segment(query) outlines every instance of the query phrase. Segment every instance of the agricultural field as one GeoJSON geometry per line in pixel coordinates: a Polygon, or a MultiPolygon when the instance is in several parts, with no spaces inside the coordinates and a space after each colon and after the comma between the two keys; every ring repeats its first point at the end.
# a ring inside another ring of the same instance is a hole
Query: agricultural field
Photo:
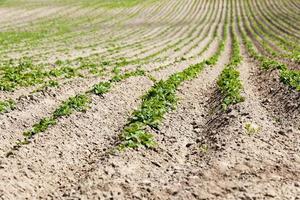
{"type": "Polygon", "coordinates": [[[0,199],[209,199],[261,199],[296,200],[300,197],[300,0],[0,0],[0,199]]]}

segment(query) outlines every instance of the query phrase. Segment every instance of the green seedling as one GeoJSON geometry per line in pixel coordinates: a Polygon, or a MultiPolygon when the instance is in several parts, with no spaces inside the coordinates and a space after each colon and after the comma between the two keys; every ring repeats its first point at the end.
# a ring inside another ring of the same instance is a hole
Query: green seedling
{"type": "Polygon", "coordinates": [[[137,148],[143,146],[144,146],[148,148],[154,148],[156,145],[156,143],[153,138],[153,135],[149,133],[146,133],[143,129],[143,123],[135,122],[137,123],[132,123],[127,127],[124,130],[123,134],[120,136],[122,141],[124,141],[120,146],[121,149],[123,149],[127,147],[130,148],[137,148]]]}
{"type": "Polygon", "coordinates": [[[199,146],[199,151],[202,153],[207,153],[209,149],[209,146],[207,144],[203,144],[199,146]]]}
{"type": "Polygon", "coordinates": [[[108,92],[110,89],[112,85],[111,82],[102,82],[93,86],[92,92],[97,95],[102,95],[108,92]]]}
{"type": "Polygon", "coordinates": [[[54,115],[53,113],[54,118],[60,118],[58,117],[68,116],[75,111],[81,112],[86,110],[88,107],[89,102],[90,104],[90,99],[87,95],[81,94],[71,97],[66,101],[56,110],[55,109],[54,115]]]}
{"type": "Polygon", "coordinates": [[[12,100],[12,99],[8,99],[10,100],[0,101],[0,113],[3,113],[8,112],[15,109],[16,108],[16,104],[15,101],[12,100]]]}
{"type": "Polygon", "coordinates": [[[289,86],[297,91],[300,91],[300,71],[292,70],[290,70],[286,69],[288,70],[282,70],[280,74],[280,79],[284,84],[289,85],[289,86]]]}
{"type": "Polygon", "coordinates": [[[257,134],[259,132],[260,128],[257,124],[251,123],[246,123],[245,126],[246,133],[249,135],[257,134]]]}

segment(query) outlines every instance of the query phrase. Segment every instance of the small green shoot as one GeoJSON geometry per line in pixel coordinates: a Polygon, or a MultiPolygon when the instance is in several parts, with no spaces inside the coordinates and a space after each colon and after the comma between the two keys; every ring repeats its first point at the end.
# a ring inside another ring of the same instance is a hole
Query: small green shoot
{"type": "Polygon", "coordinates": [[[78,94],[77,96],[71,97],[66,101],[56,110],[55,111],[53,115],[55,119],[63,116],[68,116],[75,111],[81,112],[86,110],[90,101],[90,98],[86,95],[82,94],[78,94]]]}
{"type": "Polygon", "coordinates": [[[246,123],[245,126],[246,133],[249,135],[257,134],[259,132],[260,128],[257,124],[251,123],[246,123]]]}
{"type": "Polygon", "coordinates": [[[16,108],[16,104],[15,101],[12,100],[12,99],[8,99],[10,100],[0,101],[0,113],[3,113],[11,111],[15,109],[16,108]]]}

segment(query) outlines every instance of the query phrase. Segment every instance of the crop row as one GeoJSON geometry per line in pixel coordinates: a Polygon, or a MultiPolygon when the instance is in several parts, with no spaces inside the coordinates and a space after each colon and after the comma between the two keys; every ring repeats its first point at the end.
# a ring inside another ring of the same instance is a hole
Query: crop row
{"type": "MultiPolygon", "coordinates": [[[[108,93],[113,84],[120,81],[130,77],[135,76],[143,75],[144,72],[138,69],[138,70],[132,72],[128,72],[122,75],[120,73],[119,67],[114,68],[113,72],[115,75],[111,80],[106,82],[102,82],[93,86],[91,90],[83,94],[79,94],[73,97],[71,97],[60,105],[53,113],[52,116],[41,119],[40,122],[34,125],[31,130],[24,132],[24,140],[18,143],[17,148],[20,145],[28,143],[32,137],[36,134],[47,130],[47,128],[56,124],[58,119],[63,116],[67,116],[74,112],[74,111],[78,111],[85,110],[90,101],[89,94],[103,95],[104,93],[108,93]]],[[[220,52],[214,56],[210,59],[204,63],[215,63],[217,58],[220,54],[220,52]]],[[[216,31],[218,26],[216,26],[214,32],[214,37],[216,37],[216,31]]],[[[195,65],[194,69],[195,68],[199,68],[200,65],[195,65]]],[[[189,71],[184,71],[185,75],[189,71]]],[[[221,20],[221,15],[220,18],[221,20]]]]}
{"type": "MultiPolygon", "coordinates": [[[[24,136],[23,140],[17,142],[13,149],[15,150],[19,148],[23,145],[30,143],[30,140],[36,135],[42,132],[44,132],[50,127],[56,125],[59,119],[63,117],[69,117],[72,113],[77,112],[83,112],[87,110],[91,101],[91,95],[93,94],[98,95],[102,95],[110,91],[113,84],[124,80],[131,77],[137,76],[141,76],[145,75],[145,72],[139,69],[135,71],[129,72],[122,74],[120,74],[120,70],[116,69],[114,70],[114,74],[113,78],[108,81],[99,83],[94,85],[91,89],[83,93],[70,97],[66,101],[62,102],[60,106],[54,111],[50,117],[45,117],[41,119],[38,123],[34,124],[30,130],[23,132],[23,136],[24,136]]],[[[12,152],[8,152],[8,156],[11,155],[12,152]]]]}
{"type": "MultiPolygon", "coordinates": [[[[33,85],[37,83],[42,83],[46,77],[46,80],[50,79],[50,81],[46,81],[45,85],[48,86],[53,86],[53,85],[57,86],[57,82],[51,79],[51,77],[58,77],[63,76],[67,78],[73,77],[77,75],[83,75],[78,70],[87,70],[93,74],[97,74],[98,75],[102,73],[104,66],[108,65],[107,61],[99,64],[97,63],[90,63],[85,61],[79,60],[83,63],[79,67],[75,68],[66,66],[60,67],[61,63],[59,62],[56,63],[56,68],[52,70],[48,71],[41,71],[45,67],[39,66],[33,66],[32,64],[24,63],[21,60],[16,67],[16,65],[10,65],[12,66],[7,65],[3,68],[5,72],[2,87],[2,89],[7,90],[15,89],[14,88],[19,85],[22,86],[33,85]],[[32,69],[33,73],[30,72],[32,69]],[[26,67],[22,66],[26,65],[26,67]]],[[[136,61],[138,60],[128,61],[123,60],[118,63],[112,63],[121,66],[135,63],[139,63],[136,61]]],[[[139,61],[143,61],[140,58],[139,61]]],[[[68,62],[66,65],[70,65],[68,62]]],[[[206,36],[208,32],[207,30],[206,36]]]]}
{"type": "MultiPolygon", "coordinates": [[[[252,6],[249,1],[249,0],[246,1],[247,4],[243,5],[242,7],[246,8],[247,17],[248,15],[251,19],[249,20],[250,24],[253,24],[253,30],[258,31],[259,34],[260,32],[260,35],[265,37],[271,41],[272,41],[280,47],[281,47],[290,54],[285,55],[290,58],[295,62],[299,62],[300,50],[299,46],[297,42],[293,42],[289,39],[285,39],[290,37],[283,33],[280,33],[285,35],[283,36],[279,35],[281,34],[276,34],[276,29],[274,29],[274,26],[267,26],[265,25],[266,21],[262,17],[258,18],[257,17],[254,12],[252,6]]],[[[263,13],[259,12],[256,13],[259,15],[263,15],[263,13]]],[[[274,19],[276,18],[275,16],[274,19]]]]}
{"type": "MultiPolygon", "coordinates": [[[[241,22],[242,24],[242,22],[238,14],[238,24],[239,30],[242,36],[243,41],[248,51],[250,56],[256,60],[259,61],[263,69],[267,70],[272,69],[270,70],[278,69],[280,72],[280,80],[285,84],[298,91],[300,91],[300,72],[297,70],[289,70],[286,64],[280,62],[268,57],[261,54],[257,51],[250,38],[249,37],[242,28],[241,22]]],[[[247,29],[247,20],[246,22],[244,18],[243,20],[243,24],[245,29],[247,29]]]]}
{"type": "MultiPolygon", "coordinates": [[[[221,92],[223,98],[222,102],[222,106],[225,111],[230,105],[232,105],[244,101],[244,97],[242,97],[241,92],[243,88],[241,81],[239,77],[239,71],[236,69],[241,62],[242,62],[242,58],[240,54],[239,42],[236,35],[234,30],[233,17],[233,11],[231,13],[231,21],[230,30],[232,41],[232,53],[230,61],[220,75],[218,79],[217,84],[221,92]]],[[[231,4],[232,6],[232,2],[231,0],[231,4]]],[[[232,8],[230,9],[233,10],[232,8]]]]}
{"type": "Polygon", "coordinates": [[[197,77],[198,74],[207,66],[216,64],[221,54],[224,49],[225,41],[227,38],[227,19],[223,28],[223,38],[219,42],[218,48],[212,57],[197,64],[190,66],[181,72],[176,73],[170,76],[167,80],[158,82],[148,91],[146,95],[142,97],[142,103],[139,109],[133,112],[132,116],[120,136],[121,141],[119,146],[121,149],[126,148],[135,148],[143,146],[148,147],[153,147],[156,143],[154,139],[152,134],[146,131],[147,127],[157,128],[164,116],[170,109],[174,109],[177,101],[176,92],[177,88],[185,81],[190,80],[197,77]]]}

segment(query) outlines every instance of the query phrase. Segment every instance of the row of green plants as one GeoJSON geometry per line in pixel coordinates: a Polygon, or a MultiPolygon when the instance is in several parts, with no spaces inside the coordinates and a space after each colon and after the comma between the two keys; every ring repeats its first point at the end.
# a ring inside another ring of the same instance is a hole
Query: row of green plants
{"type": "Polygon", "coordinates": [[[46,117],[41,119],[38,123],[34,124],[31,130],[25,131],[23,134],[24,137],[22,141],[17,142],[17,146],[22,146],[20,145],[28,144],[33,137],[37,134],[44,132],[50,127],[56,125],[59,119],[63,117],[67,117],[76,112],[83,112],[88,109],[91,102],[91,94],[99,95],[103,95],[109,92],[113,85],[114,84],[121,81],[131,77],[138,76],[145,76],[145,71],[138,69],[134,71],[122,73],[117,66],[114,70],[114,76],[110,80],[96,84],[88,91],[84,93],[78,94],[74,96],[69,98],[65,101],[52,113],[50,117],[46,117]]]}
{"type": "MultiPolygon", "coordinates": [[[[196,40],[196,44],[190,47],[187,51],[188,52],[197,47],[200,42],[207,38],[209,34],[212,27],[211,24],[212,24],[216,23],[217,19],[217,15],[220,7],[221,6],[223,5],[217,4],[218,6],[219,7],[215,8],[216,2],[214,1],[210,6],[208,9],[210,12],[210,13],[206,13],[203,17],[197,24],[194,28],[195,30],[193,30],[188,34],[187,38],[189,39],[187,42],[183,43],[180,46],[174,45],[178,47],[173,51],[177,51],[193,42],[194,41],[196,40]],[[195,35],[194,33],[195,31],[197,27],[199,30],[198,31],[195,35]],[[200,25],[204,25],[203,27],[199,29],[199,28],[200,25]],[[203,34],[203,33],[204,31],[204,35],[201,37],[198,36],[203,34]]],[[[189,58],[182,57],[181,58],[176,60],[175,62],[179,62],[189,58]]],[[[168,58],[169,56],[167,55],[160,60],[164,60],[168,58]]],[[[223,7],[221,12],[222,14],[223,12],[223,7]]]]}
{"type": "Polygon", "coordinates": [[[231,27],[232,49],[232,53],[231,58],[229,64],[227,64],[225,68],[221,73],[217,81],[217,84],[220,91],[222,95],[222,109],[227,110],[230,105],[233,105],[241,102],[244,101],[244,97],[241,94],[243,87],[242,83],[240,79],[240,74],[238,70],[236,68],[240,65],[242,61],[242,57],[240,53],[240,47],[239,42],[235,33],[233,29],[233,18],[231,21],[231,27]]]}
{"type": "MultiPolygon", "coordinates": [[[[1,33],[0,36],[0,41],[2,37],[2,39],[7,42],[7,38],[17,38],[13,40],[21,40],[28,39],[22,35],[34,35],[30,33],[32,32],[24,32],[24,34],[21,33],[23,32],[18,31],[16,32],[3,32],[2,36],[1,33]]],[[[45,23],[43,19],[40,23],[45,30],[51,29],[52,30],[50,27],[54,26],[59,28],[63,34],[59,34],[62,35],[69,35],[64,33],[66,33],[66,31],[62,31],[63,28],[61,27],[66,27],[61,23],[59,23],[57,22],[62,19],[58,18],[53,18],[55,19],[47,20],[45,21],[49,23],[45,23]]],[[[80,18],[80,20],[75,20],[75,23],[72,22],[72,27],[73,25],[73,24],[77,26],[84,24],[85,23],[79,23],[79,21],[84,21],[83,18],[80,18]]],[[[31,46],[29,41],[26,40],[26,48],[29,46],[31,46]]],[[[71,26],[70,22],[66,23],[66,20],[63,22],[69,26],[71,26]]],[[[85,20],[89,20],[90,22],[91,18],[92,17],[87,17],[89,18],[85,18],[85,20]]],[[[41,31],[37,33],[40,35],[40,33],[44,33],[46,31],[41,31]]],[[[133,13],[131,17],[135,16],[136,13],[133,13]]],[[[98,19],[100,17],[94,17],[94,19],[98,19]]],[[[124,17],[120,18],[124,21],[124,17]]],[[[109,17],[106,21],[112,18],[109,17]]],[[[56,33],[54,36],[58,36],[56,33]]],[[[35,25],[38,27],[39,27],[38,25],[34,24],[35,25]]],[[[79,33],[75,32],[73,32],[77,34],[79,33]]],[[[24,47],[21,49],[24,50],[24,47]]],[[[13,42],[9,42],[10,44],[13,42]]],[[[82,29],[85,30],[87,29],[82,29]]],[[[41,39],[43,38],[38,38],[41,39]]]]}
{"type": "MultiPolygon", "coordinates": [[[[163,31],[159,32],[159,35],[155,34],[150,34],[151,37],[148,37],[148,38],[144,40],[145,37],[138,37],[143,39],[143,40],[136,41],[132,44],[127,44],[121,47],[119,46],[115,46],[114,44],[115,47],[111,49],[108,49],[107,53],[113,54],[111,53],[115,52],[113,53],[118,53],[120,49],[124,49],[130,47],[135,47],[140,48],[142,42],[151,41],[151,39],[155,38],[159,38],[164,37],[166,33],[170,33],[168,31],[172,29],[172,27],[169,27],[163,31]]],[[[139,36],[135,34],[139,33],[141,35],[147,35],[144,33],[148,31],[143,29],[143,32],[140,31],[141,29],[138,31],[134,31],[127,34],[125,34],[121,37],[124,39],[124,38],[128,39],[128,35],[131,37],[136,37],[139,36]]],[[[140,60],[138,59],[130,60],[130,62],[127,58],[125,63],[124,61],[123,64],[124,65],[132,64],[136,63],[136,64],[140,62],[140,60]]],[[[88,56],[91,58],[94,56],[94,60],[95,59],[99,60],[99,55],[100,54],[96,53],[93,55],[88,56]]],[[[104,43],[108,43],[116,41],[117,38],[114,38],[115,39],[109,40],[104,40],[104,43]]],[[[172,40],[171,39],[168,41],[164,43],[167,44],[171,42],[172,40]]],[[[96,46],[100,44],[94,43],[93,46],[96,46]]],[[[176,9],[180,9],[179,5],[176,9]]],[[[101,56],[109,56],[104,54],[104,55],[101,56]]],[[[91,48],[91,46],[88,46],[88,48],[91,48]]],[[[143,60],[147,59],[145,58],[141,59],[143,60]]],[[[146,51],[140,53],[144,53],[147,51],[145,50],[146,51]]],[[[150,45],[148,46],[152,46],[154,45],[150,45]]],[[[113,59],[115,60],[115,56],[113,59]]],[[[114,63],[114,64],[118,64],[118,63],[114,63]]],[[[123,63],[119,63],[121,65],[123,63]]],[[[136,55],[132,56],[135,57],[136,55]]],[[[118,39],[122,39],[120,38],[118,38],[118,39]]],[[[156,56],[158,54],[157,52],[156,56]]]]}
{"type": "MultiPolygon", "coordinates": [[[[291,31],[299,30],[297,28],[300,24],[296,17],[294,16],[293,18],[293,12],[286,13],[284,9],[287,9],[285,8],[279,8],[280,5],[277,3],[270,2],[266,1],[262,1],[261,4],[264,8],[263,9],[267,11],[269,15],[269,18],[274,19],[276,19],[273,21],[283,28],[291,29],[291,31]],[[270,7],[273,6],[273,8],[270,7]]],[[[258,3],[256,0],[256,4],[258,3]]]]}
{"type": "Polygon", "coordinates": [[[49,70],[45,69],[46,65],[42,64],[34,64],[30,58],[22,58],[16,61],[11,60],[0,65],[0,90],[5,91],[13,91],[18,88],[23,87],[34,86],[40,84],[45,84],[50,81],[55,81],[52,79],[63,78],[72,78],[78,76],[83,76],[82,71],[85,70],[95,75],[100,75],[103,73],[105,66],[109,64],[107,62],[95,63],[91,63],[87,61],[81,61],[80,66],[76,67],[70,67],[69,64],[61,63],[59,61],[55,63],[55,67],[49,70]]]}
{"type": "MultiPolygon", "coordinates": [[[[224,8],[223,7],[218,21],[216,18],[215,21],[212,23],[216,24],[213,30],[213,34],[212,36],[205,46],[198,52],[194,55],[187,57],[181,57],[181,59],[176,59],[174,62],[166,64],[167,65],[162,65],[154,69],[153,71],[158,71],[166,68],[171,66],[176,63],[183,62],[181,61],[187,60],[198,57],[202,56],[203,53],[208,50],[211,45],[215,39],[216,39],[219,26],[221,23],[224,10],[224,8]]],[[[194,45],[186,52],[190,52],[193,49],[197,47],[199,43],[201,43],[205,38],[209,37],[209,34],[211,30],[212,27],[209,23],[208,27],[209,26],[207,30],[206,28],[204,35],[196,42],[198,43],[194,45]]],[[[204,30],[205,29],[201,29],[201,32],[198,34],[196,35],[202,35],[202,33],[204,30]]]]}
{"type": "Polygon", "coordinates": [[[255,14],[253,12],[252,6],[250,5],[249,0],[246,1],[247,5],[247,16],[251,16],[252,19],[251,22],[256,24],[256,30],[258,30],[266,37],[274,42],[288,52],[290,53],[285,56],[291,59],[293,61],[297,63],[299,63],[300,61],[300,49],[299,44],[292,42],[291,41],[286,39],[286,37],[283,37],[280,35],[273,33],[273,31],[270,31],[268,27],[266,27],[266,25],[257,19],[257,15],[255,18],[255,14]]]}
{"type": "Polygon", "coordinates": [[[248,18],[249,23],[247,23],[248,26],[246,27],[247,29],[248,34],[252,36],[266,51],[270,56],[280,58],[290,58],[292,59],[290,54],[288,53],[275,51],[271,46],[271,42],[269,41],[274,41],[274,39],[272,38],[266,37],[270,40],[265,40],[265,34],[260,28],[257,24],[255,20],[254,21],[253,16],[249,15],[248,18]],[[248,28],[249,27],[251,28],[248,28]]]}
{"type": "MultiPolygon", "coordinates": [[[[168,49],[177,45],[179,43],[177,42],[176,44],[172,45],[168,45],[165,49],[161,50],[160,51],[150,55],[145,58],[140,59],[136,59],[132,60],[125,59],[124,62],[119,63],[119,65],[120,65],[137,64],[143,60],[149,60],[149,59],[154,57],[160,53],[167,50],[168,49]]],[[[206,19],[207,12],[206,15],[202,18],[205,19],[206,19]]],[[[166,43],[168,43],[173,40],[169,40],[171,41],[167,41],[166,43]]],[[[126,48],[129,45],[125,45],[126,48]]],[[[162,31],[165,33],[166,33],[166,31],[162,31]]],[[[119,47],[117,48],[115,49],[117,49],[121,48],[119,47]]],[[[213,9],[209,9],[207,10],[211,10],[213,9]]],[[[184,40],[179,41],[181,42],[184,40]]],[[[147,52],[145,51],[146,52],[141,52],[143,53],[147,52]]],[[[201,23],[203,21],[202,19],[201,23]]],[[[168,28],[171,29],[171,28],[172,27],[168,28]]],[[[192,29],[195,30],[195,29],[196,28],[192,29]]],[[[149,40],[149,39],[150,38],[146,39],[149,40]]],[[[94,55],[97,56],[99,55],[94,55]]],[[[159,36],[158,38],[160,38],[159,36]]],[[[116,62],[115,64],[117,64],[116,62]]],[[[135,47],[135,44],[134,45],[135,47]]]]}
{"type": "MultiPolygon", "coordinates": [[[[278,69],[280,72],[280,80],[285,84],[293,89],[297,90],[295,91],[300,91],[300,74],[298,70],[292,70],[288,69],[287,65],[278,61],[265,56],[259,53],[256,49],[252,42],[249,38],[245,33],[241,27],[241,23],[239,15],[238,17],[238,26],[242,36],[243,42],[245,45],[248,52],[251,57],[260,62],[262,68],[266,70],[273,70],[278,69]]],[[[244,23],[245,29],[247,25],[244,19],[244,23]]]]}
{"type": "MultiPolygon", "coordinates": [[[[27,58],[23,58],[17,61],[10,61],[2,64],[0,68],[2,76],[0,79],[1,81],[0,86],[0,90],[10,91],[15,89],[18,87],[24,87],[44,83],[45,79],[49,79],[51,77],[59,77],[64,75],[63,79],[64,78],[68,78],[76,76],[78,73],[76,68],[66,66],[70,64],[70,61],[65,61],[64,63],[60,62],[60,65],[64,64],[64,67],[61,68],[57,67],[49,71],[44,70],[45,66],[39,65],[33,65],[31,60],[27,58]]],[[[82,65],[77,69],[85,69],[89,68],[91,73],[96,73],[100,71],[97,65],[93,63],[90,63],[82,65]]],[[[121,60],[114,64],[122,66],[133,63],[123,59],[119,59],[121,60]]],[[[59,64],[56,61],[55,65],[59,64]]],[[[78,60],[81,58],[77,59],[78,60]]]]}
{"type": "MultiPolygon", "coordinates": [[[[202,23],[203,27],[206,23],[204,23],[205,21],[209,22],[211,20],[213,12],[211,12],[215,9],[211,9],[211,7],[208,8],[210,9],[206,9],[210,12],[206,12],[201,18],[197,24],[194,28],[190,30],[188,34],[186,34],[186,31],[182,32],[184,33],[179,37],[180,39],[174,43],[172,38],[164,43],[164,44],[168,44],[167,46],[143,58],[132,59],[130,60],[126,59],[123,63],[119,63],[120,66],[123,66],[131,64],[146,64],[154,61],[152,59],[166,51],[173,48],[178,47],[175,49],[180,49],[184,44],[183,42],[189,39],[189,42],[194,40],[200,35],[198,34],[202,34],[203,30],[204,29],[199,29],[199,27],[202,23]],[[195,36],[191,38],[191,37],[197,29],[197,27],[200,31],[200,33],[196,34],[195,35],[195,36]],[[186,37],[182,38],[182,35],[188,35],[186,37]],[[182,44],[181,45],[181,46],[178,45],[182,44]],[[208,16],[209,14],[209,18],[208,16]]],[[[168,58],[168,56],[164,56],[166,57],[160,59],[160,61],[162,61],[168,58]]],[[[139,53],[146,53],[147,51],[145,50],[141,52],[139,53]]],[[[215,6],[215,0],[214,3],[210,6],[215,6]]],[[[149,49],[153,49],[153,45],[152,47],[149,49]]]]}
{"type": "MultiPolygon", "coordinates": [[[[45,66],[43,65],[33,65],[31,59],[25,58],[13,63],[10,61],[1,65],[0,69],[3,74],[1,78],[0,90],[11,91],[19,87],[24,87],[31,86],[44,83],[46,86],[50,78],[50,82],[51,83],[55,81],[51,79],[59,77],[66,78],[70,78],[82,75],[79,71],[80,70],[88,69],[90,73],[95,74],[102,73],[103,69],[103,63],[107,63],[107,61],[100,64],[90,63],[86,62],[81,58],[76,59],[76,61],[80,61],[82,63],[80,67],[70,67],[67,65],[71,65],[71,61],[60,62],[60,60],[54,64],[57,66],[64,66],[62,67],[56,67],[48,71],[44,70],[45,66]]],[[[120,66],[124,66],[129,64],[133,64],[141,61],[144,59],[136,59],[132,61],[129,61],[123,58],[113,64],[120,66]]],[[[145,58],[146,59],[151,58],[158,53],[155,53],[145,58]]],[[[176,46],[179,43],[175,43],[176,46]]]]}
{"type": "MultiPolygon", "coordinates": [[[[44,18],[37,20],[29,26],[31,31],[22,31],[24,28],[10,30],[0,33],[0,41],[3,40],[2,45],[6,44],[15,45],[7,49],[12,49],[12,47],[20,47],[22,51],[26,48],[27,52],[29,47],[33,47],[35,43],[45,38],[50,41],[61,41],[66,42],[67,39],[71,39],[75,36],[87,35],[88,32],[95,33],[96,29],[93,28],[89,29],[83,28],[80,32],[76,31],[69,31],[75,28],[79,29],[82,25],[83,26],[87,23],[91,24],[92,23],[97,24],[106,22],[112,19],[111,17],[106,15],[102,12],[96,15],[83,17],[81,16],[71,20],[69,20],[67,16],[68,12],[65,14],[56,16],[52,18],[48,19],[48,18],[44,19],[44,18]],[[14,44],[22,42],[22,46],[14,44]]],[[[120,15],[119,19],[122,19],[116,23],[121,24],[126,20],[130,19],[136,15],[136,13],[128,14],[128,12],[122,12],[114,17],[116,17],[120,15]]],[[[80,10],[82,8],[78,8],[75,12],[80,10]]],[[[45,49],[42,50],[45,51],[45,49]]]]}
{"type": "MultiPolygon", "coordinates": [[[[293,23],[291,22],[293,21],[287,20],[287,17],[283,17],[280,15],[284,12],[282,10],[279,12],[275,12],[274,13],[275,9],[271,9],[267,6],[265,5],[264,1],[260,2],[256,0],[255,0],[253,6],[255,3],[258,10],[258,12],[264,12],[259,14],[261,14],[261,15],[268,24],[273,27],[280,31],[282,33],[290,40],[297,42],[297,33],[298,29],[296,24],[299,22],[293,23]]],[[[277,3],[273,3],[275,7],[276,4],[277,3]]]]}
{"type": "Polygon", "coordinates": [[[225,41],[227,38],[227,19],[224,28],[224,37],[220,40],[218,48],[214,55],[208,59],[200,63],[190,66],[184,70],[175,74],[171,75],[168,79],[164,81],[162,80],[156,83],[142,98],[142,103],[139,109],[133,112],[132,116],[122,132],[120,136],[120,142],[119,147],[120,149],[129,148],[137,148],[143,146],[149,148],[155,147],[156,143],[152,134],[147,132],[147,127],[157,129],[165,114],[170,110],[175,108],[177,101],[176,92],[178,87],[185,81],[190,80],[196,77],[206,66],[211,65],[215,65],[223,50],[225,45],[225,41]]]}
{"type": "MultiPolygon", "coordinates": [[[[96,64],[87,60],[87,61],[82,58],[78,58],[77,61],[81,63],[79,69],[83,69],[81,70],[87,69],[92,73],[94,74],[99,72],[98,68],[96,64]]],[[[109,90],[112,85],[112,82],[107,81],[109,82],[103,82],[95,86],[93,89],[95,94],[102,94],[109,90]]],[[[51,81],[46,81],[43,85],[39,87],[31,93],[33,93],[38,92],[50,87],[58,87],[59,83],[55,80],[49,80],[51,81]]],[[[27,67],[32,66],[32,62],[29,60],[24,59],[26,60],[23,61],[19,63],[22,63],[19,65],[24,66],[22,65],[28,66],[23,69],[29,69],[33,67],[27,67]]],[[[117,79],[123,79],[127,77],[125,76],[131,76],[131,74],[136,74],[141,72],[129,72],[119,78],[116,76],[112,79],[114,83],[117,79]]],[[[66,65],[69,63],[58,61],[55,64],[58,66],[62,65],[66,65]]],[[[106,65],[111,64],[108,62],[102,62],[102,65],[106,65]]],[[[216,36],[217,25],[214,32],[214,39],[216,36]]],[[[148,78],[152,79],[150,80],[157,81],[151,77],[148,78]]],[[[55,72],[56,76],[59,76],[59,74],[55,72]]],[[[55,70],[56,72],[61,71],[59,70],[55,70]]],[[[206,46],[208,47],[211,42],[206,46]]],[[[119,71],[119,67],[115,67],[118,69],[119,71]]],[[[72,77],[74,76],[70,76],[68,77],[72,77]]],[[[23,79],[23,81],[25,80],[27,79],[23,79]]],[[[39,83],[42,82],[41,80],[39,83]]],[[[209,32],[209,30],[206,31],[209,32]]],[[[38,76],[35,77],[38,78],[38,76]]]]}

